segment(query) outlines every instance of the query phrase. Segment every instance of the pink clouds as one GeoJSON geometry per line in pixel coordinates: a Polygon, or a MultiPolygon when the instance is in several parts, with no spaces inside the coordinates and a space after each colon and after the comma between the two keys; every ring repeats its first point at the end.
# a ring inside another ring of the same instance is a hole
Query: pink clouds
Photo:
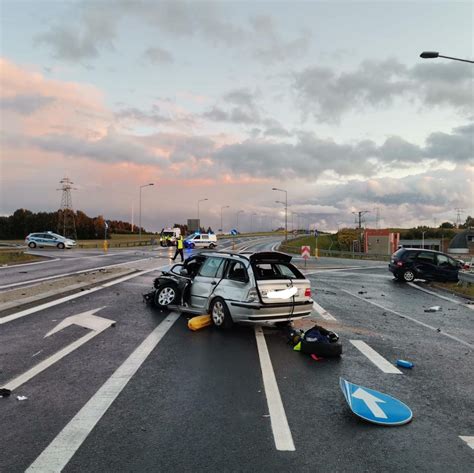
{"type": "Polygon", "coordinates": [[[43,135],[47,133],[67,133],[74,136],[87,139],[104,135],[110,123],[112,115],[105,107],[103,101],[103,94],[96,88],[90,85],[80,84],[47,79],[41,74],[27,68],[19,66],[4,58],[0,58],[1,78],[0,96],[3,104],[2,112],[5,132],[17,135],[22,134],[29,137],[43,135]]]}

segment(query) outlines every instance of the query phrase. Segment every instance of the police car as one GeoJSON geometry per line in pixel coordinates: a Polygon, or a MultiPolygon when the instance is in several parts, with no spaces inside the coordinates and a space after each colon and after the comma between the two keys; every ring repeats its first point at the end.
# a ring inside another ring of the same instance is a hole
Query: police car
{"type": "Polygon", "coordinates": [[[29,248],[44,247],[56,247],[59,249],[72,248],[76,245],[76,241],[62,236],[49,231],[41,233],[32,233],[27,236],[25,240],[25,244],[27,244],[29,248]]]}

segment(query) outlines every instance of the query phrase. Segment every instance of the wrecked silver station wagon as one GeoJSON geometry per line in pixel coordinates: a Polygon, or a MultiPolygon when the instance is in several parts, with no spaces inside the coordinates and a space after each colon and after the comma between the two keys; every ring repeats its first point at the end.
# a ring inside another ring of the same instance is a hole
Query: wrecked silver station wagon
{"type": "Polygon", "coordinates": [[[226,328],[235,323],[283,323],[302,318],[311,314],[313,302],[311,298],[311,289],[309,280],[291,263],[291,256],[277,252],[238,253],[230,252],[203,252],[192,256],[182,263],[173,265],[169,270],[163,272],[154,282],[154,291],[143,296],[160,308],[196,314],[210,313],[214,326],[226,328]]]}

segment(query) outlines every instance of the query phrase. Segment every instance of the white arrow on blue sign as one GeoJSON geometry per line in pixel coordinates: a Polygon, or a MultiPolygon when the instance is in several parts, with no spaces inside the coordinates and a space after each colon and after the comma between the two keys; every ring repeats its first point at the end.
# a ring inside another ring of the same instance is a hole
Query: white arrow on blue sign
{"type": "Polygon", "coordinates": [[[402,425],[411,421],[413,414],[411,410],[407,405],[396,399],[386,394],[361,386],[351,383],[340,377],[340,387],[349,406],[353,413],[367,421],[381,425],[402,425]]]}

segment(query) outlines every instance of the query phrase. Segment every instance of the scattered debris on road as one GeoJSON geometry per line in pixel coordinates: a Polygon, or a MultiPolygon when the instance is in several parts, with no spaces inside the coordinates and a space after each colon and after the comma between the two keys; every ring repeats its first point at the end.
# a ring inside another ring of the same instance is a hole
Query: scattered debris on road
{"type": "Polygon", "coordinates": [[[24,396],[17,396],[17,400],[19,401],[23,401],[28,399],[28,397],[24,396]]]}
{"type": "Polygon", "coordinates": [[[11,390],[4,388],[0,388],[0,397],[6,397],[10,396],[11,392],[11,390]]]}
{"type": "Polygon", "coordinates": [[[368,292],[366,291],[358,291],[358,294],[365,294],[368,292]]]}
{"type": "Polygon", "coordinates": [[[441,306],[431,306],[433,307],[429,307],[429,308],[424,310],[424,312],[436,312],[441,310],[442,309],[441,306]]]}
{"type": "Polygon", "coordinates": [[[298,351],[311,356],[315,361],[319,361],[321,357],[339,357],[342,353],[342,345],[339,340],[339,336],[334,332],[330,331],[319,325],[315,325],[307,331],[290,329],[287,335],[289,344],[293,345],[293,350],[298,351]],[[313,357],[314,354],[316,358],[313,357]]]}
{"type": "Polygon", "coordinates": [[[404,360],[398,359],[396,362],[396,364],[397,366],[405,368],[410,369],[414,367],[414,364],[411,362],[404,360]]]}

